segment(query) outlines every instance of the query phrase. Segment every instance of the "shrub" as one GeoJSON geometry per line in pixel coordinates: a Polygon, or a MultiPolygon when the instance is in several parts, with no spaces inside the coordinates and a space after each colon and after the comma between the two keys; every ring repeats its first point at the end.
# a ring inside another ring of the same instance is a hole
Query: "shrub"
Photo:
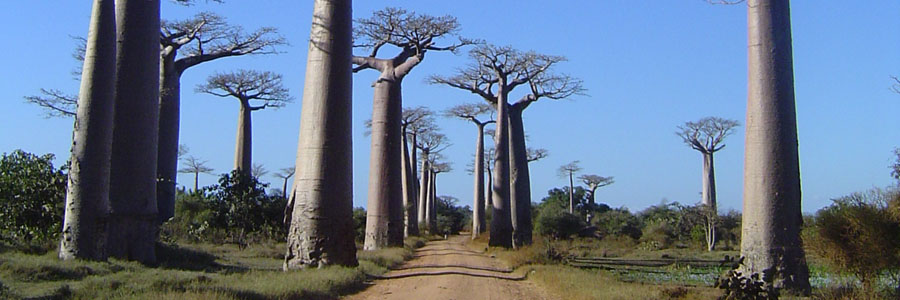
{"type": "Polygon", "coordinates": [[[364,243],[367,213],[365,209],[361,207],[358,207],[353,209],[352,217],[354,221],[355,235],[355,240],[360,243],[364,243]]]}
{"type": "Polygon", "coordinates": [[[585,224],[581,217],[567,212],[556,207],[549,206],[542,209],[538,215],[536,223],[536,229],[538,233],[545,236],[549,236],[555,239],[567,239],[578,232],[585,227],[585,224]]]}
{"type": "Polygon", "coordinates": [[[595,217],[591,222],[598,228],[598,232],[604,237],[610,236],[627,237],[634,239],[639,239],[643,235],[639,219],[628,211],[626,208],[616,208],[600,214],[595,217]]]}
{"type": "Polygon", "coordinates": [[[65,167],[58,169],[53,166],[54,154],[39,156],[20,150],[16,150],[8,154],[4,153],[0,159],[0,239],[16,243],[46,242],[56,239],[61,231],[61,224],[65,204],[67,176],[64,172],[65,167]]]}
{"type": "Polygon", "coordinates": [[[900,267],[900,218],[893,212],[893,208],[900,207],[900,195],[895,191],[888,191],[880,189],[876,189],[863,193],[856,193],[833,200],[833,204],[817,212],[815,223],[810,226],[813,234],[805,234],[808,246],[816,253],[823,257],[828,265],[837,270],[845,270],[856,275],[868,291],[882,272],[896,273],[900,267]]]}
{"type": "Polygon", "coordinates": [[[436,221],[437,228],[436,233],[443,234],[455,234],[461,231],[467,223],[471,223],[471,215],[472,213],[468,206],[457,206],[458,199],[450,196],[440,196],[435,199],[435,208],[437,217],[436,221]]]}

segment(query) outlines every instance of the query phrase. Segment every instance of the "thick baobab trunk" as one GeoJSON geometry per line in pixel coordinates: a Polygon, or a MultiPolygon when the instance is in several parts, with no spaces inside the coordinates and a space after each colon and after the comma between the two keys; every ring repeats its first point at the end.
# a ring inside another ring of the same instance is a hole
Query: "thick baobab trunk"
{"type": "Polygon", "coordinates": [[[510,153],[510,202],[513,230],[514,235],[513,240],[515,246],[528,245],[532,244],[532,228],[530,178],[528,163],[524,126],[522,116],[525,106],[521,104],[510,105],[509,114],[509,123],[510,141],[509,145],[510,153]]]}
{"type": "Polygon", "coordinates": [[[352,44],[352,0],[315,0],[314,6],[303,98],[294,185],[290,203],[294,203],[289,215],[291,221],[287,239],[287,251],[284,264],[284,270],[331,265],[357,266],[352,215],[352,74],[351,66],[352,44]]]}
{"type": "Polygon", "coordinates": [[[117,32],[117,51],[115,111],[110,166],[110,217],[107,247],[110,256],[151,264],[156,262],[155,248],[158,209],[156,200],[159,93],[159,48],[160,0],[120,0],[116,2],[117,32]]]}
{"type": "Polygon", "coordinates": [[[402,154],[402,187],[403,197],[404,219],[404,236],[418,236],[419,234],[417,219],[417,199],[415,191],[415,176],[412,170],[412,165],[415,164],[410,162],[409,148],[407,142],[406,134],[401,134],[402,154]]]}
{"type": "Polygon", "coordinates": [[[194,185],[194,193],[199,193],[199,180],[198,182],[199,176],[199,172],[195,172],[194,185]]]}
{"type": "Polygon", "coordinates": [[[282,198],[287,199],[287,190],[289,177],[285,177],[284,179],[282,191],[282,198]]]}
{"type": "Polygon", "coordinates": [[[775,286],[808,292],[810,288],[808,268],[806,264],[800,233],[802,223],[797,130],[793,83],[792,49],[789,1],[773,0],[750,0],[748,4],[748,78],[748,102],[746,128],[744,183],[744,196],[741,253],[744,258],[744,274],[775,272],[775,286]]]}
{"type": "MultiPolygon", "coordinates": [[[[485,196],[485,201],[484,210],[486,214],[492,210],[493,204],[493,193],[492,189],[487,189],[485,196]]],[[[485,175],[487,178],[487,187],[493,187],[493,176],[492,169],[489,162],[485,166],[485,175]]]]}
{"type": "MultiPolygon", "coordinates": [[[[390,74],[383,74],[375,84],[372,120],[372,137],[370,158],[366,231],[364,250],[373,250],[391,246],[401,246],[403,242],[402,179],[400,144],[402,108],[400,81],[390,74]]],[[[385,73],[390,73],[394,70],[389,67],[385,73]]]]}
{"type": "Polygon", "coordinates": [[[474,167],[473,173],[475,177],[474,182],[473,212],[472,237],[474,239],[478,237],[480,233],[485,232],[485,216],[484,203],[485,199],[484,176],[484,124],[479,124],[477,127],[478,132],[476,144],[474,167]]]}
{"type": "Polygon", "coordinates": [[[94,0],[84,61],[79,99],[73,136],[73,143],[70,166],[63,229],[59,253],[60,259],[68,260],[78,258],[82,259],[103,260],[107,258],[105,248],[108,220],[110,166],[109,159],[111,151],[115,96],[116,68],[116,26],[115,5],[113,0],[94,0]]]}
{"type": "MultiPolygon", "coordinates": [[[[417,149],[417,134],[409,134],[409,145],[411,145],[409,153],[410,155],[409,163],[411,167],[411,174],[413,174],[412,182],[414,182],[413,189],[413,194],[418,196],[419,186],[419,181],[416,179],[419,174],[418,170],[417,149]]],[[[421,206],[418,207],[421,209],[421,206]]]]}
{"type": "Polygon", "coordinates": [[[418,213],[417,220],[420,226],[420,231],[424,229],[430,232],[431,228],[428,228],[428,224],[426,221],[428,210],[428,187],[430,183],[430,176],[428,176],[428,170],[430,169],[430,165],[428,162],[428,153],[426,150],[423,154],[423,160],[421,170],[418,200],[418,204],[419,210],[416,212],[418,213]],[[423,225],[426,228],[422,228],[423,225]]]}
{"type": "Polygon", "coordinates": [[[174,209],[176,194],[176,187],[178,155],[180,108],[180,82],[181,72],[175,68],[174,55],[164,55],[161,59],[160,75],[159,124],[158,139],[159,137],[157,169],[157,199],[158,215],[160,224],[174,216],[174,209]]]}
{"type": "Polygon", "coordinates": [[[573,172],[569,172],[570,185],[569,188],[569,213],[574,214],[574,187],[573,172]]]}
{"type": "Polygon", "coordinates": [[[249,174],[252,169],[252,121],[251,119],[252,109],[248,101],[241,100],[239,113],[235,146],[235,150],[234,169],[243,171],[249,174]]]}
{"type": "Polygon", "coordinates": [[[498,93],[496,126],[495,139],[495,158],[493,171],[494,181],[492,186],[493,198],[493,204],[491,227],[489,245],[509,248],[513,247],[512,238],[512,228],[510,216],[510,194],[509,159],[509,133],[508,129],[509,123],[508,116],[507,91],[502,90],[506,83],[502,79],[499,85],[501,89],[498,93]]]}
{"type": "Polygon", "coordinates": [[[436,233],[440,234],[439,230],[437,226],[437,218],[436,203],[437,195],[436,184],[437,172],[433,171],[429,174],[431,178],[429,182],[430,186],[429,187],[428,210],[429,208],[429,225],[436,233]]]}
{"type": "Polygon", "coordinates": [[[706,239],[708,251],[712,251],[714,249],[716,242],[716,237],[715,218],[717,215],[716,190],[715,182],[714,161],[714,152],[709,152],[707,153],[702,153],[703,159],[702,199],[701,203],[706,211],[707,217],[706,239]]]}

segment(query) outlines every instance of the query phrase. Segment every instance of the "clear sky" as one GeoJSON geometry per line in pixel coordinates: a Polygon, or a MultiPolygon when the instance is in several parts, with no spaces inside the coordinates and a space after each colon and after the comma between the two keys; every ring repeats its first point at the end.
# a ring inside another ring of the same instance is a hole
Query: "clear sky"
{"type": "MultiPolygon", "coordinates": [[[[480,38],[491,43],[569,57],[556,70],[584,80],[588,95],[560,101],[540,100],[525,111],[525,124],[529,147],[549,149],[550,157],[531,164],[532,198],[538,202],[550,188],[566,185],[568,180],[556,176],[558,166],[580,159],[584,172],[615,177],[616,183],[598,191],[598,201],[639,211],[664,199],[690,204],[699,202],[701,185],[701,155],[683,144],[674,133],[677,125],[711,115],[744,121],[746,102],[746,6],[710,5],[701,0],[656,1],[646,0],[559,1],[469,0],[443,1],[356,1],[353,17],[365,17],[389,5],[427,14],[457,16],[465,37],[480,38]]],[[[794,59],[804,211],[812,212],[830,203],[832,198],[856,191],[893,184],[888,166],[892,161],[892,148],[900,146],[900,95],[890,92],[891,75],[900,75],[900,2],[888,0],[855,1],[795,0],[792,4],[794,59]]],[[[284,108],[253,113],[253,160],[273,171],[294,165],[312,1],[274,0],[230,0],[225,4],[202,4],[186,8],[163,1],[163,19],[181,19],[202,11],[213,11],[250,30],[263,26],[276,26],[291,43],[281,55],[230,58],[193,67],[183,76],[181,142],[221,174],[232,168],[238,106],[236,101],[193,92],[193,88],[213,72],[247,68],[283,73],[286,86],[298,100],[284,108]]],[[[78,65],[71,55],[75,43],[70,36],[86,36],[91,1],[8,1],[0,12],[6,38],[0,89],[7,106],[0,111],[0,153],[20,148],[33,153],[55,153],[59,164],[66,160],[71,142],[72,119],[44,119],[40,108],[23,102],[22,96],[37,94],[40,87],[75,92],[79,84],[70,73],[78,65]]],[[[449,74],[469,61],[467,55],[431,52],[403,83],[404,106],[424,105],[438,111],[460,103],[481,101],[475,95],[441,86],[427,85],[423,79],[432,74],[449,74]]],[[[462,204],[471,204],[472,178],[464,171],[474,150],[475,126],[462,121],[440,118],[438,122],[454,145],[445,152],[455,171],[439,175],[438,194],[458,197],[462,204]]],[[[372,82],[378,75],[372,70],[354,74],[354,206],[365,206],[370,140],[364,136],[363,122],[371,116],[372,82]]],[[[744,127],[726,140],[726,146],[715,158],[720,209],[741,209],[744,127]]],[[[201,174],[201,185],[214,184],[216,176],[201,174]]],[[[191,175],[181,174],[178,183],[191,185],[191,175]]],[[[263,179],[280,188],[280,180],[269,175],[263,179]]],[[[385,56],[397,49],[384,49],[385,56]]]]}

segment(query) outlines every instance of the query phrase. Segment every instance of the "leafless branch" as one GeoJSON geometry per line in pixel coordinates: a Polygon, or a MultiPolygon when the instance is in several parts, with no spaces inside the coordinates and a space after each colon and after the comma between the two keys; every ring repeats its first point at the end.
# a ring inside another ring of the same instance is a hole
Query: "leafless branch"
{"type": "Polygon", "coordinates": [[[207,174],[211,174],[215,170],[205,165],[208,162],[192,156],[188,156],[182,160],[184,167],[177,172],[182,173],[186,173],[197,174],[202,173],[207,174]]]}
{"type": "Polygon", "coordinates": [[[282,86],[282,75],[266,71],[264,72],[243,69],[229,73],[217,73],[209,77],[206,83],[197,86],[196,91],[210,94],[222,97],[234,97],[242,101],[261,101],[263,104],[252,107],[255,110],[270,107],[275,108],[279,108],[293,101],[287,89],[282,86]]]}
{"type": "Polygon", "coordinates": [[[683,142],[690,147],[703,153],[712,153],[722,149],[725,145],[723,144],[724,138],[733,133],[735,128],[741,124],[737,121],[715,117],[707,117],[694,122],[686,122],[685,124],[678,126],[679,131],[675,134],[682,138],[683,142]]]}
{"type": "Polygon", "coordinates": [[[526,151],[527,161],[530,162],[537,161],[541,159],[545,158],[549,156],[549,151],[546,149],[541,148],[537,149],[528,148],[526,151]]]}
{"type": "Polygon", "coordinates": [[[52,89],[40,89],[41,95],[29,96],[24,97],[25,101],[28,103],[36,104],[44,109],[46,118],[55,117],[74,117],[77,109],[77,95],[67,94],[58,90],[52,89]]]}
{"type": "Polygon", "coordinates": [[[577,160],[567,164],[559,167],[558,171],[558,175],[561,177],[567,177],[582,170],[583,169],[579,166],[580,162],[580,161],[577,160]]]}

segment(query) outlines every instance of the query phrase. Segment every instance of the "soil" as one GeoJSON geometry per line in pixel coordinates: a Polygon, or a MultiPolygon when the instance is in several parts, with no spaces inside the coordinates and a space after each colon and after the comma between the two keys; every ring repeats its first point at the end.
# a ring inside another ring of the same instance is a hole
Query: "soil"
{"type": "Polygon", "coordinates": [[[424,247],[417,250],[414,258],[396,269],[375,280],[374,284],[362,292],[345,298],[353,300],[398,299],[455,299],[459,300],[478,299],[513,299],[536,300],[551,299],[545,291],[526,279],[526,270],[512,271],[497,259],[469,249],[466,245],[471,239],[467,236],[452,236],[447,240],[430,242],[424,247]]]}

